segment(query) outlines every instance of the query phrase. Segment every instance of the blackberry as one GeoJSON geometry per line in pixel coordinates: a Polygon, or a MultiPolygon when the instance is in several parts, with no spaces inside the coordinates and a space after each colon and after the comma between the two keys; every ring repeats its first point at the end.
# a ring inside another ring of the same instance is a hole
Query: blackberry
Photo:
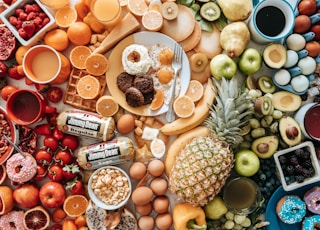
{"type": "Polygon", "coordinates": [[[286,164],[287,160],[285,156],[284,155],[280,155],[278,158],[280,163],[282,164],[286,164]]]}
{"type": "Polygon", "coordinates": [[[295,152],[294,152],[296,156],[300,158],[300,156],[301,158],[304,152],[305,151],[301,148],[302,149],[296,149],[295,152]]]}
{"type": "Polygon", "coordinates": [[[298,159],[296,155],[291,155],[290,158],[290,163],[293,165],[298,165],[299,163],[298,159]]]}
{"type": "Polygon", "coordinates": [[[302,162],[303,167],[308,168],[313,167],[311,159],[307,159],[302,162]]]}
{"type": "Polygon", "coordinates": [[[298,164],[298,165],[295,166],[295,173],[298,174],[302,174],[303,172],[303,168],[304,170],[303,166],[298,164]]]}
{"type": "Polygon", "coordinates": [[[290,165],[287,165],[285,169],[286,174],[289,175],[293,175],[295,171],[295,170],[294,166],[290,165]]]}
{"type": "Polygon", "coordinates": [[[297,183],[302,183],[304,181],[305,177],[301,174],[297,175],[296,174],[295,179],[297,183]]]}
{"type": "Polygon", "coordinates": [[[311,153],[308,151],[304,151],[302,155],[302,158],[305,159],[310,159],[310,157],[311,153]]]}

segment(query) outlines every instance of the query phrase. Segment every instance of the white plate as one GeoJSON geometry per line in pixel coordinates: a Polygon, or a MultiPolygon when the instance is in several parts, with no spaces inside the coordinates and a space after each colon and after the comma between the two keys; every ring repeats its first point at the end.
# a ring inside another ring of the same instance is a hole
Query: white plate
{"type": "MultiPolygon", "coordinates": [[[[128,105],[125,99],[124,93],[118,88],[117,83],[117,77],[120,73],[124,71],[122,64],[122,53],[125,48],[129,45],[134,44],[139,44],[148,47],[159,44],[174,49],[175,44],[177,44],[175,40],[163,34],[156,32],[149,32],[143,31],[131,35],[127,37],[117,44],[110,54],[109,58],[110,66],[106,74],[106,78],[108,89],[110,93],[117,101],[121,107],[134,114],[145,116],[155,116],[160,115],[168,111],[168,106],[164,104],[159,110],[154,111],[150,110],[148,105],[137,107],[133,107],[128,105]]],[[[189,85],[191,75],[189,63],[187,55],[183,51],[183,57],[182,68],[180,73],[181,89],[179,95],[184,95],[189,85]]]]}

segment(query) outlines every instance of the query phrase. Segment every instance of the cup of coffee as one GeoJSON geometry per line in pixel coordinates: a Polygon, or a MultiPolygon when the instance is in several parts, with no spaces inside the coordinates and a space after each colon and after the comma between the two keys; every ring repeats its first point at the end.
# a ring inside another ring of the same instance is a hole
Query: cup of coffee
{"type": "Polygon", "coordinates": [[[312,102],[314,103],[308,103],[302,106],[301,107],[295,115],[295,119],[299,124],[301,130],[306,139],[307,138],[313,140],[320,141],[320,104],[316,103],[312,102]]]}
{"type": "Polygon", "coordinates": [[[246,177],[237,177],[235,178],[229,179],[224,187],[223,192],[223,199],[225,203],[229,210],[236,214],[247,215],[253,212],[258,208],[261,203],[262,199],[263,199],[259,187],[253,180],[246,177]]]}
{"type": "Polygon", "coordinates": [[[19,89],[11,94],[7,100],[6,106],[6,110],[9,118],[16,123],[20,125],[28,125],[33,124],[39,121],[43,118],[45,114],[52,113],[56,112],[56,108],[49,106],[45,99],[42,95],[35,91],[24,89],[19,89]]]}
{"type": "Polygon", "coordinates": [[[35,83],[44,84],[49,83],[53,81],[58,77],[61,70],[62,65],[61,58],[59,54],[56,50],[49,46],[45,45],[36,45],[29,49],[26,53],[23,59],[23,68],[26,75],[31,81],[35,83]]]}
{"type": "Polygon", "coordinates": [[[260,44],[265,44],[271,42],[279,42],[290,34],[293,30],[295,17],[293,9],[291,5],[288,1],[284,0],[262,0],[257,3],[254,7],[253,11],[250,18],[248,22],[248,26],[250,31],[252,40],[260,44]]]}

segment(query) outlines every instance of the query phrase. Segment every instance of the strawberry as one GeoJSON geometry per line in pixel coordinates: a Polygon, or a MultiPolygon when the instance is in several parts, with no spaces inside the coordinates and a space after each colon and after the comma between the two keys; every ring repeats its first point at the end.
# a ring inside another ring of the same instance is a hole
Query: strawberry
{"type": "Polygon", "coordinates": [[[69,181],[75,178],[80,172],[79,166],[76,164],[71,164],[63,166],[63,176],[66,181],[69,181]]]}
{"type": "Polygon", "coordinates": [[[36,134],[41,135],[51,135],[52,133],[52,128],[53,128],[50,124],[44,123],[46,124],[40,124],[35,126],[34,131],[36,134]]]}
{"type": "Polygon", "coordinates": [[[41,93],[43,93],[47,92],[50,87],[50,84],[43,84],[35,83],[34,85],[37,91],[41,93]]]}
{"type": "Polygon", "coordinates": [[[8,5],[11,5],[12,1],[13,0],[3,0],[4,3],[8,5]]]}
{"type": "Polygon", "coordinates": [[[66,186],[66,190],[70,192],[73,195],[84,195],[85,193],[85,191],[82,181],[77,178],[79,177],[74,178],[74,179],[67,182],[65,188],[66,186]]]}
{"type": "Polygon", "coordinates": [[[35,24],[31,21],[25,21],[24,23],[23,21],[22,27],[25,31],[27,35],[28,38],[32,37],[34,35],[35,29],[35,24]]]}

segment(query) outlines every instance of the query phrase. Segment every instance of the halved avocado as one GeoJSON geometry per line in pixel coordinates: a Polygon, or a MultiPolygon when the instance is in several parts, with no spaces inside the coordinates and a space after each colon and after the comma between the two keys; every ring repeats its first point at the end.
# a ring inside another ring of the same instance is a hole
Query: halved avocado
{"type": "Polygon", "coordinates": [[[289,116],[284,116],[286,117],[282,117],[279,121],[279,129],[281,137],[284,142],[290,146],[293,146],[298,144],[301,143],[302,139],[302,135],[301,130],[299,125],[295,119],[289,116]]]}
{"type": "Polygon", "coordinates": [[[302,100],[300,96],[290,92],[286,91],[279,91],[277,92],[272,94],[272,98],[271,98],[274,108],[283,112],[293,112],[299,109],[301,105],[302,101],[302,100]]]}
{"type": "Polygon", "coordinates": [[[287,49],[281,44],[274,43],[274,44],[267,45],[263,51],[263,59],[267,66],[271,67],[269,68],[279,69],[285,65],[287,58],[287,49]]]}
{"type": "Polygon", "coordinates": [[[275,92],[276,88],[276,87],[273,82],[271,78],[267,76],[263,76],[259,77],[257,82],[258,86],[258,87],[262,92],[267,93],[271,93],[275,92]]]}
{"type": "Polygon", "coordinates": [[[254,79],[253,75],[248,75],[246,79],[246,87],[249,89],[256,89],[255,79],[254,79]]]}
{"type": "Polygon", "coordinates": [[[266,136],[255,139],[252,143],[251,146],[252,151],[260,158],[264,159],[269,158],[277,151],[279,143],[279,140],[277,136],[273,135],[269,136],[266,136]]]}

